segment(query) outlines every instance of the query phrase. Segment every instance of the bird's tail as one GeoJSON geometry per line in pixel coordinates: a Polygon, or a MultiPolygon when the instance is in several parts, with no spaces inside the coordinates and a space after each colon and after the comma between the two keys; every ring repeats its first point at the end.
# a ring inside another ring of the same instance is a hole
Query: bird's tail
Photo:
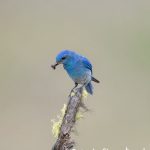
{"type": "Polygon", "coordinates": [[[97,82],[95,83],[100,83],[100,81],[93,77],[92,76],[92,81],[97,82]]]}
{"type": "Polygon", "coordinates": [[[85,87],[85,88],[88,93],[92,95],[93,93],[93,87],[90,81],[85,87]]]}

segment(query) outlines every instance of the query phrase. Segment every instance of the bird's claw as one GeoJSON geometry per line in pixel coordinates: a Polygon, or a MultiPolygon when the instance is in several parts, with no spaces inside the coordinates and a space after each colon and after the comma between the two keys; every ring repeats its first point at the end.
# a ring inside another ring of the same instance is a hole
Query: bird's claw
{"type": "Polygon", "coordinates": [[[77,92],[73,89],[72,89],[68,97],[71,97],[75,95],[76,93],[77,92]]]}

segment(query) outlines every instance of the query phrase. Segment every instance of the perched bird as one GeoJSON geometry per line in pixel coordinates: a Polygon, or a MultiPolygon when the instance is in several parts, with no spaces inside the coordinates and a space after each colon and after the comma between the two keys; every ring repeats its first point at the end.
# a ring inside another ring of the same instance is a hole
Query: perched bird
{"type": "Polygon", "coordinates": [[[63,64],[64,69],[65,69],[70,77],[71,77],[75,84],[74,88],[71,90],[74,90],[78,85],[79,84],[83,86],[89,94],[93,95],[93,87],[91,81],[93,81],[97,83],[99,83],[99,81],[95,78],[92,75],[92,65],[89,60],[85,57],[73,51],[69,50],[62,50],[56,57],[56,64],[52,65],[51,67],[54,69],[56,69],[56,66],[60,64],[63,64]]]}

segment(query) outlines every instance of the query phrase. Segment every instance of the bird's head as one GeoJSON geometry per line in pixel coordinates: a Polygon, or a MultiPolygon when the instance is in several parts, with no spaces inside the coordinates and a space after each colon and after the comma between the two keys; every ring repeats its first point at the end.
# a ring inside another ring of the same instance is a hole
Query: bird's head
{"type": "Polygon", "coordinates": [[[56,57],[56,63],[50,67],[54,68],[52,69],[56,69],[56,65],[57,66],[60,64],[67,65],[71,65],[71,64],[75,59],[77,56],[78,55],[74,52],[69,50],[64,50],[60,52],[56,57]]]}

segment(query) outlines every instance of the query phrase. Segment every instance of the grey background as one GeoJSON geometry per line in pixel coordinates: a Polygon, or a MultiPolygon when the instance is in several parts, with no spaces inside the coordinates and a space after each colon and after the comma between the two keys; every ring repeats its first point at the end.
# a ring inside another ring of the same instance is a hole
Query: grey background
{"type": "Polygon", "coordinates": [[[93,112],[85,114],[84,119],[78,122],[76,126],[78,134],[72,134],[77,142],[77,150],[90,150],[93,148],[99,150],[106,146],[111,150],[118,150],[125,149],[125,145],[132,149],[141,150],[144,145],[146,149],[150,148],[150,93],[150,1],[146,0],[90,0],[12,0],[1,0],[0,3],[0,149],[3,150],[46,150],[50,149],[56,139],[53,136],[51,132],[51,119],[54,119],[59,114],[63,104],[67,102],[67,96],[73,84],[61,66],[54,72],[49,66],[55,62],[55,56],[63,49],[73,49],[89,58],[93,64],[94,75],[101,81],[101,84],[94,84],[95,89],[93,96],[89,96],[85,103],[93,112]]]}

